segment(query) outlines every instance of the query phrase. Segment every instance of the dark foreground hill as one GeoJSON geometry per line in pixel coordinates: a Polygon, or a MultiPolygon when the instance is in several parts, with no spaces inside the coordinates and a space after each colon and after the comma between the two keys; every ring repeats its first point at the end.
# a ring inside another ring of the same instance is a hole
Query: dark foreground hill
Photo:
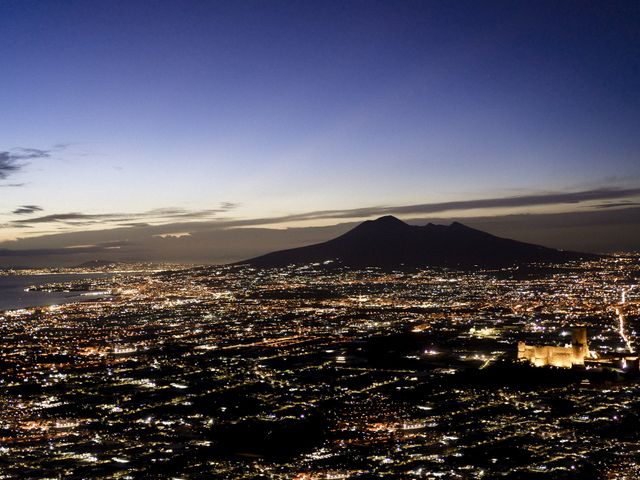
{"type": "Polygon", "coordinates": [[[341,236],[323,243],[269,253],[240,263],[262,268],[283,267],[292,264],[304,264],[335,260],[348,267],[378,266],[385,268],[415,268],[431,266],[468,267],[475,266],[493,267],[534,262],[559,262],[598,257],[594,255],[558,250],[498,237],[455,222],[448,226],[430,224],[423,226],[412,226],[392,216],[386,216],[372,221],[366,221],[341,236]]]}

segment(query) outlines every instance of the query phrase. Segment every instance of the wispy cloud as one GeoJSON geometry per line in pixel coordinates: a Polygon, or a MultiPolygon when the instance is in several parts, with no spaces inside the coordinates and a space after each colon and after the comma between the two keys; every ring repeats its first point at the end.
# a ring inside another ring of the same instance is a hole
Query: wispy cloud
{"type": "MultiPolygon", "coordinates": [[[[192,210],[171,207],[155,209],[143,212],[131,213],[88,213],[76,212],[58,213],[10,221],[7,225],[22,226],[29,226],[45,224],[57,224],[72,227],[88,226],[100,224],[106,227],[113,226],[142,226],[181,222],[212,220],[218,213],[226,212],[231,208],[227,205],[212,209],[192,210]]],[[[42,209],[34,205],[24,205],[12,213],[19,214],[32,213],[42,209]]]]}
{"type": "Polygon", "coordinates": [[[7,151],[0,151],[0,179],[6,179],[8,176],[17,172],[27,165],[29,160],[44,158],[47,158],[51,156],[51,150],[46,150],[31,148],[18,148],[7,151]]]}
{"type": "Polygon", "coordinates": [[[596,205],[596,208],[603,209],[607,209],[625,207],[640,206],[640,202],[622,201],[620,202],[610,202],[596,205]]]}
{"type": "Polygon", "coordinates": [[[0,184],[0,188],[14,188],[21,187],[25,185],[25,183],[13,183],[11,184],[0,184]]]}
{"type": "Polygon", "coordinates": [[[221,202],[220,205],[220,209],[225,210],[225,211],[237,209],[240,205],[239,203],[229,202],[221,202]]]}
{"type": "Polygon", "coordinates": [[[244,226],[256,226],[274,224],[281,224],[293,222],[333,219],[361,219],[389,215],[429,215],[460,211],[475,210],[485,210],[560,205],[577,205],[595,201],[622,200],[640,196],[640,188],[628,188],[624,189],[608,188],[601,188],[574,192],[553,192],[537,194],[446,202],[417,204],[400,206],[376,206],[353,209],[329,210],[322,210],[290,215],[242,220],[232,220],[224,222],[225,227],[244,226]]]}
{"type": "Polygon", "coordinates": [[[35,205],[22,205],[18,208],[12,211],[12,213],[17,215],[21,215],[30,214],[43,210],[43,208],[39,206],[35,205]]]}
{"type": "Polygon", "coordinates": [[[100,244],[93,245],[73,246],[58,248],[33,249],[25,250],[0,249],[0,257],[32,257],[58,255],[70,255],[91,253],[91,254],[107,252],[111,250],[118,249],[125,246],[131,246],[130,242],[122,241],[115,242],[107,242],[100,244]]]}

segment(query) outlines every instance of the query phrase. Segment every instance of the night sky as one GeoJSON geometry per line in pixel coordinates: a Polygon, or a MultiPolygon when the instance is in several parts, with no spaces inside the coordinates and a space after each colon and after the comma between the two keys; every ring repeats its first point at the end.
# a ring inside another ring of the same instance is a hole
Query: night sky
{"type": "MultiPolygon", "coordinates": [[[[325,226],[392,213],[404,218],[485,218],[569,215],[593,215],[593,229],[602,224],[603,213],[614,212],[622,232],[638,232],[640,188],[640,2],[538,1],[307,2],[141,1],[1,1],[0,8],[0,250],[85,245],[78,231],[98,230],[89,244],[126,240],[135,233],[184,235],[225,226],[325,226]]],[[[630,245],[613,238],[591,249],[613,249],[630,245]]]]}

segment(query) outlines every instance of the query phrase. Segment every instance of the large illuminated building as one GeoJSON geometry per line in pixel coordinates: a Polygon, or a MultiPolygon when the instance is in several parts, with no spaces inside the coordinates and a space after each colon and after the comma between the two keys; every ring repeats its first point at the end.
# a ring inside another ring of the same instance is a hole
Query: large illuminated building
{"type": "Polygon", "coordinates": [[[572,330],[572,340],[571,345],[563,346],[538,346],[528,345],[524,342],[518,342],[518,360],[527,361],[536,366],[553,366],[567,368],[579,365],[584,365],[585,359],[589,354],[586,327],[574,327],[572,330]]]}

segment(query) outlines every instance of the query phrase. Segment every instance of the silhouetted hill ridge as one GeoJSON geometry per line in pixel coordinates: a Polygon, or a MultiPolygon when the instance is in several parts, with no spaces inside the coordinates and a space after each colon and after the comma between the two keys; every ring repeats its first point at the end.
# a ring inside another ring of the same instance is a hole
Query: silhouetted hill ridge
{"type": "Polygon", "coordinates": [[[392,216],[386,216],[373,220],[368,220],[337,238],[318,244],[274,252],[242,262],[256,267],[282,267],[292,264],[315,263],[338,259],[344,266],[357,267],[377,266],[392,268],[408,268],[434,266],[468,267],[473,266],[499,266],[535,262],[565,262],[582,258],[595,258],[595,255],[563,251],[495,236],[456,222],[446,225],[429,224],[422,226],[410,225],[392,216]]]}

